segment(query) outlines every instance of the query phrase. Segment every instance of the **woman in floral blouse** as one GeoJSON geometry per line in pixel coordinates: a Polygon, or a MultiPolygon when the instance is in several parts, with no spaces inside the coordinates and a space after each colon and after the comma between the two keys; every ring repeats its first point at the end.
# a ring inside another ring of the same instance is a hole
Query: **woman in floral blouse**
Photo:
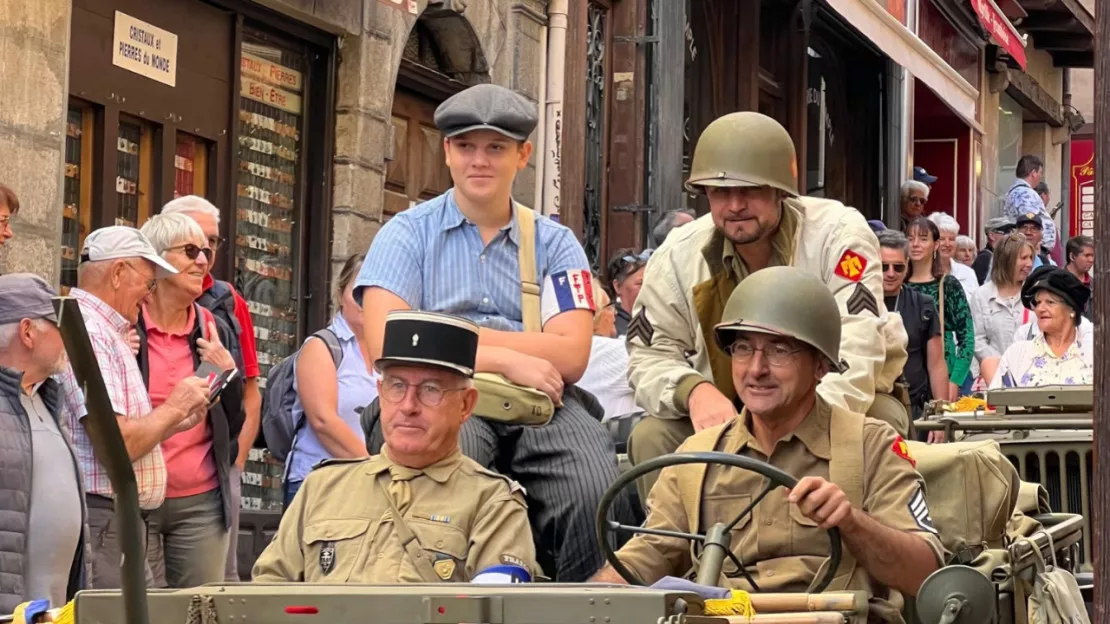
{"type": "Polygon", "coordinates": [[[1021,293],[1023,305],[1035,312],[1041,333],[1032,339],[1015,342],[1003,354],[996,374],[990,383],[991,388],[1014,387],[1030,387],[1050,385],[1080,385],[1093,383],[1093,345],[1080,339],[1078,329],[1082,314],[1090,297],[1090,290],[1068,271],[1050,266],[1044,266],[1030,274],[1021,293]]]}
{"type": "Polygon", "coordinates": [[[905,285],[930,297],[939,310],[943,310],[942,321],[945,349],[945,359],[949,373],[950,400],[955,400],[961,393],[961,388],[968,394],[972,380],[969,374],[975,346],[975,328],[969,304],[964,289],[955,277],[941,274],[938,244],[940,233],[935,223],[924,217],[920,217],[911,221],[905,230],[910,244],[910,274],[905,285]]]}

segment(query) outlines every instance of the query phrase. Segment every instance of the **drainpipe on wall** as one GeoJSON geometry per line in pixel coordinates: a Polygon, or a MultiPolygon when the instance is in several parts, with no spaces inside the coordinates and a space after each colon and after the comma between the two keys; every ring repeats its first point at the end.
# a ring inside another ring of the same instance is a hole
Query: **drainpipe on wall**
{"type": "Polygon", "coordinates": [[[544,110],[542,189],[541,213],[547,215],[558,214],[560,204],[559,185],[561,170],[562,121],[565,71],[566,40],[569,0],[550,0],[548,8],[546,79],[544,110]]]}
{"type": "MultiPolygon", "coordinates": [[[[537,129],[536,148],[540,153],[533,155],[535,166],[534,198],[531,206],[543,213],[543,203],[545,179],[544,175],[546,168],[545,145],[547,133],[546,115],[545,115],[547,63],[545,62],[539,67],[538,99],[539,113],[539,121],[537,129]]],[[[545,56],[546,61],[548,38],[548,27],[544,24],[541,28],[539,45],[545,56]]]]}

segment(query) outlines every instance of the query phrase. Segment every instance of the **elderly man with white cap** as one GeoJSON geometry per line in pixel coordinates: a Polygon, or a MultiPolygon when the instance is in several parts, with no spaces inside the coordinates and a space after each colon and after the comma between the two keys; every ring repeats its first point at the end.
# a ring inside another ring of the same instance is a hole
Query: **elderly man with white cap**
{"type": "MultiPolygon", "coordinates": [[[[148,240],[135,228],[112,226],[93,231],[84,241],[78,269],[78,286],[69,292],[78,302],[106,389],[117,416],[119,427],[134,469],[144,521],[149,510],[157,509],[163,502],[166,485],[166,469],[160,443],[177,432],[190,429],[205,417],[208,405],[208,382],[198,377],[188,377],[177,384],[163,404],[153,410],[138,364],[126,337],[138,318],[140,307],[159,280],[177,273],[175,269],[158,254],[148,240]]],[[[113,492],[103,464],[94,456],[93,447],[82,422],[86,414],[81,393],[71,371],[67,370],[61,377],[65,393],[66,409],[84,479],[91,543],[92,564],[89,585],[94,588],[118,588],[121,553],[115,527],[113,492]]]]}
{"type": "Polygon", "coordinates": [[[4,574],[0,574],[0,613],[10,613],[22,601],[48,598],[55,607],[66,603],[83,584],[85,562],[84,498],[76,456],[62,411],[62,396],[58,383],[50,377],[66,367],[65,352],[51,300],[55,293],[41,277],[29,274],[0,275],[0,435],[5,441],[0,450],[0,465],[4,465],[4,486],[0,494],[0,556],[5,562],[4,574]]]}

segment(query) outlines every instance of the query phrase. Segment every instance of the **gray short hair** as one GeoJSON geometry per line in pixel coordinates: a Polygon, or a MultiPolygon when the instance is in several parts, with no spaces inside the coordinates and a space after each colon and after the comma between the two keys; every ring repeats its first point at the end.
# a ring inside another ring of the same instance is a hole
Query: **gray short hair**
{"type": "Polygon", "coordinates": [[[930,187],[922,182],[915,180],[908,180],[901,185],[900,196],[901,200],[905,201],[910,196],[910,192],[915,190],[923,193],[926,199],[928,199],[930,192],[930,187]]]}
{"type": "Polygon", "coordinates": [[[956,245],[957,249],[963,249],[963,248],[975,250],[976,249],[976,245],[973,239],[968,236],[964,235],[959,235],[956,239],[956,245]]]}
{"type": "MultiPolygon", "coordinates": [[[[16,337],[21,320],[20,321],[0,325],[0,350],[5,350],[9,348],[16,337]]],[[[52,322],[42,318],[30,319],[33,327],[38,331],[44,331],[52,322]]]]}
{"type": "Polygon", "coordinates": [[[213,217],[218,225],[220,221],[220,213],[219,209],[206,199],[196,195],[186,195],[174,199],[164,205],[161,210],[160,214],[165,215],[174,214],[197,213],[206,214],[213,217]]]}
{"type": "Polygon", "coordinates": [[[908,257],[909,245],[906,235],[900,231],[887,229],[876,233],[881,247],[900,251],[908,257]]]}
{"type": "Polygon", "coordinates": [[[652,230],[652,236],[655,248],[661,246],[666,239],[670,231],[674,229],[676,219],[679,214],[685,214],[691,217],[695,217],[695,215],[691,210],[682,209],[680,210],[674,210],[666,212],[652,230]]]}
{"type": "Polygon", "coordinates": [[[960,230],[960,224],[952,217],[945,213],[937,212],[929,215],[928,219],[933,222],[941,233],[959,234],[960,230]]]}
{"type": "Polygon", "coordinates": [[[204,240],[205,236],[198,223],[183,214],[177,214],[171,213],[152,216],[142,227],[140,231],[150,242],[159,254],[164,254],[166,250],[187,240],[204,240]]]}

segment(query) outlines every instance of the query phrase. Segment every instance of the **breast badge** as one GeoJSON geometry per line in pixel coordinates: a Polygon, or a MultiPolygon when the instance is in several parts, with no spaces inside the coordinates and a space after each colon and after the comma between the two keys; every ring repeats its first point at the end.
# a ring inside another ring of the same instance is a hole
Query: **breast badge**
{"type": "Polygon", "coordinates": [[[321,549],[319,557],[319,563],[321,571],[325,576],[330,573],[334,567],[336,555],[334,542],[329,541],[324,543],[321,549]]]}
{"type": "Polygon", "coordinates": [[[456,568],[456,564],[454,560],[449,558],[445,558],[434,561],[433,568],[437,575],[443,580],[450,580],[453,576],[456,568]]]}

